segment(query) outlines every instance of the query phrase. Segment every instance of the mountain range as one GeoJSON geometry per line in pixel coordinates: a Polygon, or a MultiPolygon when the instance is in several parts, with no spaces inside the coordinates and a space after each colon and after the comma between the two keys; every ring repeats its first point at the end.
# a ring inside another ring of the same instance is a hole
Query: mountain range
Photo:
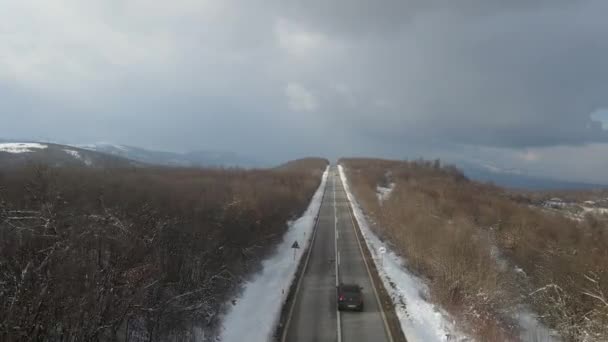
{"type": "MultiPolygon", "coordinates": [[[[250,157],[244,156],[231,152],[205,151],[197,151],[182,153],[159,151],[124,145],[106,143],[69,145],[52,143],[18,142],[0,139],[0,168],[24,165],[28,163],[39,163],[54,166],[79,166],[105,168],[112,167],[142,167],[148,165],[187,167],[269,167],[270,165],[250,157]]],[[[502,187],[539,190],[552,189],[586,189],[607,188],[607,185],[561,180],[529,175],[525,171],[514,169],[507,169],[479,162],[459,161],[453,163],[463,171],[465,175],[471,179],[484,182],[491,182],[502,187]]]]}
{"type": "Polygon", "coordinates": [[[43,164],[57,167],[74,166],[79,166],[101,168],[126,167],[137,167],[145,165],[140,162],[117,156],[99,152],[84,149],[72,146],[49,143],[25,142],[0,142],[0,168],[15,167],[23,166],[29,164],[43,164]]]}
{"type": "Polygon", "coordinates": [[[41,163],[56,166],[67,166],[114,167],[153,165],[183,167],[238,167],[247,168],[272,166],[253,158],[231,152],[211,151],[195,151],[183,153],[160,151],[125,145],[107,143],[85,144],[65,144],[41,142],[28,142],[0,139],[0,167],[21,165],[25,163],[41,163]]]}
{"type": "Polygon", "coordinates": [[[160,151],[125,145],[121,145],[108,143],[98,143],[94,144],[77,145],[81,148],[93,151],[100,152],[148,164],[167,166],[192,167],[241,167],[245,168],[270,166],[265,163],[251,157],[243,156],[233,152],[211,151],[194,151],[183,153],[160,151]]]}
{"type": "Polygon", "coordinates": [[[521,189],[541,190],[558,189],[562,190],[575,189],[587,189],[608,188],[608,185],[554,179],[547,177],[541,177],[533,175],[528,175],[524,170],[503,168],[488,164],[463,161],[453,163],[462,170],[467,177],[474,180],[484,182],[490,182],[503,187],[521,189]]]}

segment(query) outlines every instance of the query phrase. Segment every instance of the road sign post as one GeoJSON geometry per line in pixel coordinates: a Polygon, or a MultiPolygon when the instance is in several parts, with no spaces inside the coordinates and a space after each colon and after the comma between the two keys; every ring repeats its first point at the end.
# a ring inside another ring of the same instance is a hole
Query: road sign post
{"type": "Polygon", "coordinates": [[[386,252],[386,248],[383,246],[379,248],[378,251],[381,257],[381,265],[383,268],[384,260],[384,256],[386,252]]]}
{"type": "Polygon", "coordinates": [[[300,247],[297,241],[297,240],[295,241],[294,242],[291,247],[293,250],[294,251],[293,258],[294,262],[296,259],[296,254],[298,249],[300,249],[300,247]]]}

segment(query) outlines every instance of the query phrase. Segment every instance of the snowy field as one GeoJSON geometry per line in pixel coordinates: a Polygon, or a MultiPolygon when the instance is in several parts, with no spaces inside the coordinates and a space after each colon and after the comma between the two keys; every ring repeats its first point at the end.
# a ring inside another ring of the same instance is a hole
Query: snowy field
{"type": "Polygon", "coordinates": [[[470,341],[471,339],[459,332],[451,322],[448,313],[429,302],[424,298],[428,298],[428,288],[422,280],[409,272],[405,266],[404,260],[392,251],[390,247],[379,239],[371,230],[365,215],[350,191],[349,186],[342,165],[338,166],[341,178],[363,236],[372,255],[377,269],[384,284],[391,297],[403,331],[409,342],[460,341],[470,341]],[[382,248],[386,251],[383,255],[379,252],[382,248]]]}
{"type": "Polygon", "coordinates": [[[35,143],[0,143],[0,152],[4,152],[16,154],[21,153],[33,152],[33,149],[45,149],[49,146],[43,144],[35,143]]]}
{"type": "Polygon", "coordinates": [[[293,222],[289,223],[289,227],[275,253],[262,263],[263,270],[257,275],[245,284],[243,294],[236,299],[236,303],[226,315],[223,320],[223,328],[219,339],[224,342],[257,341],[268,341],[272,338],[283,305],[303,253],[310,241],[316,218],[319,211],[328,174],[327,169],[322,176],[322,181],[303,216],[293,222]],[[297,240],[300,247],[294,261],[292,245],[297,240]]]}

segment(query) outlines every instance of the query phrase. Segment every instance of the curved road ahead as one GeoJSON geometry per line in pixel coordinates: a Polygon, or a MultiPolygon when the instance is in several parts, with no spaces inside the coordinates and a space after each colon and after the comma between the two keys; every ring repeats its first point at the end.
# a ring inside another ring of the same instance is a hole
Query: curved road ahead
{"type": "Polygon", "coordinates": [[[320,209],[319,219],[309,259],[290,314],[282,341],[295,342],[357,342],[361,341],[392,342],[384,315],[379,306],[376,293],[363,258],[362,251],[356,236],[355,229],[350,212],[348,200],[336,167],[332,167],[327,184],[328,188],[320,209]],[[365,308],[363,312],[337,312],[336,286],[338,282],[360,284],[363,288],[364,302],[365,308]]]}

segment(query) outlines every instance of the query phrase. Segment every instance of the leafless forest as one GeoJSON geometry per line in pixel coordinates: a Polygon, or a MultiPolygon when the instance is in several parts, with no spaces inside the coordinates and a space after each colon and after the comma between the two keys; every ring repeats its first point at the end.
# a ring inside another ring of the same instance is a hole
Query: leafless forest
{"type": "Polygon", "coordinates": [[[371,159],[344,159],[342,161],[357,198],[370,218],[377,233],[392,244],[407,260],[410,269],[428,280],[433,301],[441,304],[474,336],[484,341],[516,340],[518,326],[512,317],[514,312],[525,307],[539,314],[543,323],[556,330],[566,341],[608,341],[608,225],[606,220],[599,220],[590,216],[575,220],[533,207],[523,194],[514,199],[513,194],[493,185],[469,181],[457,168],[441,165],[440,161],[391,161],[371,159]],[[394,182],[394,189],[386,200],[380,201],[377,195],[377,186],[387,186],[394,182]]]}
{"type": "Polygon", "coordinates": [[[80,168],[49,168],[38,166],[0,171],[0,341],[146,341],[187,340],[204,331],[210,331],[216,325],[224,307],[237,292],[242,281],[258,269],[260,261],[287,228],[286,222],[300,215],[305,209],[318,185],[327,160],[308,159],[294,162],[273,170],[133,168],[99,170],[80,168]]]}

